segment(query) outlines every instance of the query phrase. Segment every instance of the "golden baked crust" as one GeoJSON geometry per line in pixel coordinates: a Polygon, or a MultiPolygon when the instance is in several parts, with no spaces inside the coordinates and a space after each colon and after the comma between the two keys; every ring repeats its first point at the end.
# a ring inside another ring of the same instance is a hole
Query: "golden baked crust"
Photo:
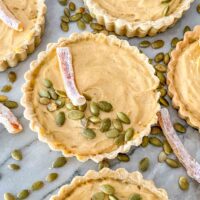
{"type": "Polygon", "coordinates": [[[157,189],[153,182],[154,181],[144,180],[142,174],[139,172],[134,172],[130,173],[125,170],[126,169],[121,168],[114,171],[107,168],[103,168],[100,172],[92,171],[88,171],[86,175],[82,177],[76,177],[72,180],[71,184],[63,186],[60,190],[58,194],[59,195],[53,196],[49,199],[54,200],[63,200],[67,199],[67,196],[70,195],[75,188],[80,186],[80,185],[84,184],[89,181],[97,181],[97,182],[104,179],[110,179],[117,180],[123,182],[127,182],[130,184],[136,185],[140,187],[141,188],[145,188],[146,190],[151,192],[151,194],[155,194],[158,199],[163,200],[168,200],[168,196],[166,191],[164,189],[158,188],[157,189]]]}
{"type": "Polygon", "coordinates": [[[12,52],[0,58],[0,71],[4,71],[9,67],[13,67],[17,65],[20,62],[26,59],[28,55],[28,54],[32,53],[35,49],[40,43],[41,41],[41,37],[44,32],[45,23],[45,19],[46,9],[45,0],[37,0],[38,2],[38,6],[37,17],[33,32],[34,33],[30,36],[31,37],[27,36],[27,40],[24,40],[24,43],[21,44],[21,46],[15,47],[13,45],[13,49],[12,52]]]}
{"type": "Polygon", "coordinates": [[[30,126],[32,130],[38,133],[39,140],[48,143],[51,149],[58,151],[62,151],[65,156],[70,157],[75,156],[81,161],[85,161],[91,159],[98,162],[106,158],[112,159],[116,157],[118,153],[123,152],[128,152],[132,146],[138,146],[142,143],[142,138],[150,133],[151,125],[157,123],[157,117],[156,113],[160,110],[160,106],[157,102],[159,98],[160,94],[155,91],[159,84],[159,80],[154,74],[154,68],[149,64],[148,59],[144,54],[141,54],[137,48],[129,46],[128,41],[122,41],[118,39],[114,36],[106,36],[103,34],[81,33],[83,34],[73,34],[68,38],[61,38],[58,43],[54,44],[49,44],[46,51],[39,54],[37,60],[32,62],[30,71],[28,71],[25,75],[26,84],[23,87],[23,96],[21,102],[25,109],[24,115],[30,122],[30,126]],[[32,100],[34,93],[33,94],[34,86],[34,79],[35,81],[41,64],[46,58],[49,55],[59,46],[60,46],[72,43],[76,41],[87,40],[91,39],[99,41],[107,41],[111,45],[113,44],[118,47],[122,48],[131,52],[131,54],[137,55],[137,59],[144,61],[145,65],[144,69],[145,68],[148,72],[154,84],[151,89],[155,96],[155,101],[153,105],[153,109],[155,105],[155,109],[153,111],[152,118],[148,122],[142,130],[138,135],[137,138],[135,138],[111,152],[106,152],[95,154],[89,153],[82,155],[75,153],[60,142],[56,141],[54,137],[47,139],[47,135],[45,135],[46,131],[44,127],[40,124],[38,117],[34,108],[33,100],[32,100]]]}
{"type": "Polygon", "coordinates": [[[141,37],[145,37],[146,35],[153,36],[160,32],[164,32],[167,28],[172,26],[181,18],[185,11],[189,9],[191,3],[195,0],[183,0],[180,4],[180,5],[176,10],[176,11],[167,16],[154,20],[150,20],[142,22],[138,21],[139,22],[131,22],[125,19],[121,19],[117,17],[113,16],[109,13],[97,3],[93,0],[83,0],[85,4],[88,8],[92,16],[94,16],[100,24],[105,25],[106,29],[110,31],[114,31],[116,33],[120,35],[125,35],[128,37],[132,37],[136,36],[141,37]]]}
{"type": "Polygon", "coordinates": [[[185,33],[183,41],[182,41],[177,44],[176,48],[171,54],[171,60],[168,66],[167,82],[168,84],[168,92],[172,100],[173,106],[178,109],[178,112],[181,117],[186,120],[188,124],[195,128],[197,128],[200,132],[200,127],[199,112],[198,98],[194,96],[195,92],[199,95],[198,88],[198,84],[196,85],[199,79],[199,72],[197,64],[194,60],[190,59],[198,53],[197,51],[191,53],[185,54],[186,50],[188,50],[193,45],[199,43],[200,30],[200,26],[196,26],[193,31],[185,33]],[[186,56],[190,56],[189,58],[186,57],[183,61],[185,66],[183,66],[178,69],[177,66],[180,65],[178,60],[184,59],[184,55],[186,56]],[[176,81],[177,77],[183,80],[181,81],[176,81]],[[188,62],[195,65],[192,69],[192,65],[188,64],[188,62]],[[177,70],[185,74],[176,73],[177,70]],[[185,92],[185,95],[182,95],[181,92],[185,92]],[[187,81],[191,82],[187,84],[187,81]],[[182,89],[179,89],[181,85],[182,89]],[[196,108],[193,107],[196,105],[196,108]],[[188,102],[186,101],[188,98],[188,102]],[[188,72],[187,70],[188,67],[188,72]]]}

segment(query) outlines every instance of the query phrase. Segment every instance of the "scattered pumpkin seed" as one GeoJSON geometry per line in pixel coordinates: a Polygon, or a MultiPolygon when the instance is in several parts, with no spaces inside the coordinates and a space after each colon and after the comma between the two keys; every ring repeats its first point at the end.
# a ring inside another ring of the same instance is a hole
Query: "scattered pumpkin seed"
{"type": "Polygon", "coordinates": [[[87,101],[91,101],[92,100],[91,96],[86,93],[83,93],[83,95],[86,99],[87,101]]]}
{"type": "Polygon", "coordinates": [[[70,10],[67,8],[65,8],[64,11],[65,16],[70,17],[70,10]]]}
{"type": "Polygon", "coordinates": [[[66,92],[61,90],[55,90],[55,91],[57,94],[58,95],[61,97],[67,97],[66,92]]]}
{"type": "Polygon", "coordinates": [[[131,140],[133,138],[134,132],[133,128],[130,128],[126,130],[125,135],[125,142],[127,142],[131,140]]]}
{"type": "Polygon", "coordinates": [[[9,163],[8,168],[15,171],[20,170],[20,166],[16,164],[10,164],[9,163]]]}
{"type": "Polygon", "coordinates": [[[14,72],[12,71],[8,73],[8,80],[12,83],[14,83],[17,79],[17,74],[14,72]]]}
{"type": "Polygon", "coordinates": [[[52,82],[48,79],[46,79],[43,81],[43,85],[48,88],[51,88],[53,86],[52,82]]]}
{"type": "Polygon", "coordinates": [[[75,11],[76,7],[76,6],[72,1],[71,3],[70,1],[69,6],[70,11],[75,11]]]}
{"type": "Polygon", "coordinates": [[[101,110],[105,112],[110,112],[112,109],[113,108],[111,104],[105,101],[100,101],[99,103],[98,101],[98,106],[100,109],[101,110]]]}
{"type": "Polygon", "coordinates": [[[59,109],[64,107],[65,105],[65,101],[66,103],[65,98],[59,97],[60,98],[55,101],[56,104],[59,109]]]}
{"type": "Polygon", "coordinates": [[[88,128],[89,122],[89,120],[85,118],[81,119],[81,124],[84,128],[88,128]]]}
{"type": "Polygon", "coordinates": [[[109,166],[109,163],[107,159],[103,159],[105,160],[100,161],[98,165],[98,170],[100,170],[104,168],[109,168],[110,164],[109,166]]]}
{"type": "Polygon", "coordinates": [[[111,120],[108,118],[104,119],[101,121],[100,131],[102,132],[105,132],[109,130],[111,126],[111,120]]]}
{"type": "Polygon", "coordinates": [[[165,152],[162,151],[162,153],[161,151],[158,157],[158,161],[161,163],[165,162],[166,158],[167,160],[167,154],[166,156],[165,152]]]}
{"type": "Polygon", "coordinates": [[[173,159],[169,158],[168,157],[165,161],[168,166],[172,168],[176,168],[180,167],[180,166],[179,162],[173,159]]]}
{"type": "Polygon", "coordinates": [[[77,110],[77,107],[75,106],[70,102],[66,104],[66,108],[69,110],[77,110]]]}
{"type": "Polygon", "coordinates": [[[170,7],[168,6],[166,6],[163,11],[163,15],[166,16],[168,16],[169,11],[170,7]]]}
{"type": "Polygon", "coordinates": [[[149,59],[149,63],[152,64],[153,63],[153,59],[149,59]]]}
{"type": "Polygon", "coordinates": [[[113,195],[109,195],[108,198],[110,200],[119,200],[117,197],[113,195]]]}
{"type": "Polygon", "coordinates": [[[156,66],[155,64],[155,69],[160,72],[163,73],[167,72],[167,70],[166,66],[165,66],[162,64],[157,64],[156,66]]]}
{"type": "Polygon", "coordinates": [[[197,11],[200,15],[200,4],[198,4],[197,7],[197,11]]]}
{"type": "Polygon", "coordinates": [[[159,79],[161,84],[164,85],[166,84],[166,79],[163,73],[157,71],[156,74],[159,79]]]}
{"type": "Polygon", "coordinates": [[[106,132],[106,136],[109,138],[115,138],[119,136],[119,131],[116,129],[112,129],[106,132]]]}
{"type": "Polygon", "coordinates": [[[173,151],[171,147],[167,141],[166,139],[163,143],[163,148],[164,152],[168,155],[172,153],[173,153],[173,151]]]}
{"type": "Polygon", "coordinates": [[[150,46],[151,44],[149,41],[145,40],[146,41],[141,41],[139,44],[140,47],[142,48],[146,48],[150,46]]]}
{"type": "Polygon", "coordinates": [[[50,173],[46,178],[47,183],[48,182],[52,182],[54,181],[58,178],[58,174],[56,173],[50,173]]]}
{"type": "Polygon", "coordinates": [[[146,157],[144,158],[140,161],[139,166],[140,171],[144,172],[148,170],[150,164],[149,160],[150,159],[146,157]]]}
{"type": "Polygon", "coordinates": [[[156,135],[163,134],[162,130],[159,126],[155,126],[151,128],[151,133],[149,134],[156,135]]]}
{"type": "Polygon", "coordinates": [[[0,95],[0,102],[4,102],[8,100],[8,97],[4,95],[0,95]]]}
{"type": "Polygon", "coordinates": [[[10,85],[4,85],[1,90],[1,92],[7,93],[11,91],[12,90],[12,86],[10,85]]]}
{"type": "Polygon", "coordinates": [[[53,112],[57,110],[57,104],[54,102],[52,102],[47,105],[47,110],[51,112],[53,112]]]}
{"type": "Polygon", "coordinates": [[[91,129],[89,128],[88,128],[84,129],[84,131],[82,133],[83,136],[88,139],[94,139],[96,137],[96,133],[91,129]]]}
{"type": "Polygon", "coordinates": [[[18,161],[23,159],[22,152],[21,151],[16,149],[17,150],[12,151],[11,154],[12,158],[18,161]]]}
{"type": "Polygon", "coordinates": [[[93,19],[89,13],[84,13],[82,17],[83,19],[86,23],[90,23],[92,20],[93,19]]]}
{"type": "Polygon", "coordinates": [[[59,3],[63,6],[67,5],[67,1],[69,0],[58,0],[59,3]]]}
{"type": "Polygon", "coordinates": [[[82,14],[78,13],[77,14],[70,16],[70,21],[73,22],[79,21],[82,17],[82,14]]]}
{"type": "Polygon", "coordinates": [[[165,97],[167,94],[167,90],[163,87],[162,87],[159,89],[158,90],[160,93],[161,97],[165,97]]]}
{"type": "Polygon", "coordinates": [[[64,125],[66,117],[65,119],[65,113],[64,112],[60,112],[56,114],[55,120],[57,125],[60,126],[64,125]]]}
{"type": "Polygon", "coordinates": [[[109,184],[105,184],[101,186],[101,191],[105,193],[106,194],[111,195],[115,193],[115,189],[110,185],[109,184]]]}
{"type": "Polygon", "coordinates": [[[63,22],[62,21],[60,25],[61,29],[65,32],[68,32],[69,31],[69,27],[68,23],[63,22]]]}
{"type": "Polygon", "coordinates": [[[50,99],[51,98],[49,92],[46,90],[41,90],[40,89],[39,94],[40,97],[44,97],[50,99]]]}
{"type": "Polygon", "coordinates": [[[191,31],[191,28],[189,26],[185,26],[184,31],[183,29],[183,34],[187,33],[185,32],[191,31]]]}
{"type": "Polygon", "coordinates": [[[100,110],[97,103],[95,102],[91,102],[90,105],[90,111],[93,115],[98,116],[100,114],[100,110]]]}
{"type": "Polygon", "coordinates": [[[158,49],[163,47],[165,43],[163,40],[157,40],[151,43],[151,47],[154,49],[158,49]]]}
{"type": "Polygon", "coordinates": [[[18,103],[14,101],[7,101],[3,103],[6,107],[10,109],[14,109],[18,107],[18,103]]]}
{"type": "Polygon", "coordinates": [[[173,125],[175,130],[180,133],[185,133],[186,131],[186,129],[182,124],[178,123],[174,123],[174,125],[173,125]]]}
{"type": "Polygon", "coordinates": [[[162,96],[159,100],[160,104],[164,106],[164,107],[168,107],[169,105],[168,101],[163,97],[162,96]]]}
{"type": "Polygon", "coordinates": [[[170,3],[172,1],[170,0],[164,0],[160,3],[163,4],[170,3]]]}
{"type": "Polygon", "coordinates": [[[105,196],[104,192],[97,192],[99,193],[95,193],[92,197],[92,200],[104,200],[105,196]]]}
{"type": "Polygon", "coordinates": [[[42,189],[44,185],[44,182],[42,181],[38,181],[32,184],[31,189],[32,191],[36,191],[42,189]]]}
{"type": "Polygon", "coordinates": [[[174,48],[175,48],[177,44],[180,40],[176,37],[172,39],[171,43],[171,47],[174,48]]]}
{"type": "Polygon", "coordinates": [[[49,92],[51,99],[56,100],[58,99],[58,96],[54,89],[50,89],[49,92]]]}
{"type": "Polygon", "coordinates": [[[61,21],[65,23],[69,23],[70,19],[69,21],[69,17],[65,16],[62,16],[61,19],[61,21]]]}
{"type": "Polygon", "coordinates": [[[83,105],[78,107],[79,111],[85,112],[83,111],[85,111],[87,107],[87,103],[83,105]]]}
{"type": "Polygon", "coordinates": [[[54,162],[53,161],[52,168],[59,168],[64,166],[67,162],[67,158],[66,158],[62,156],[63,157],[58,157],[54,162]]]}
{"type": "Polygon", "coordinates": [[[94,30],[100,31],[103,30],[103,26],[97,23],[90,23],[90,27],[94,30]]]}
{"type": "Polygon", "coordinates": [[[164,57],[164,60],[163,61],[166,66],[169,62],[170,60],[170,58],[169,53],[166,53],[164,57]]]}
{"type": "Polygon", "coordinates": [[[149,143],[153,145],[154,146],[160,147],[164,145],[163,144],[162,141],[158,138],[154,137],[150,137],[149,139],[149,143]]]}
{"type": "Polygon", "coordinates": [[[84,118],[84,112],[77,110],[71,110],[73,111],[69,111],[68,114],[68,118],[72,120],[79,120],[84,118]]]}
{"type": "Polygon", "coordinates": [[[183,176],[182,175],[179,179],[179,186],[181,190],[185,190],[184,191],[189,189],[189,183],[187,178],[183,176]]]}
{"type": "Polygon", "coordinates": [[[130,159],[128,155],[126,154],[120,153],[117,155],[117,159],[122,162],[129,162],[130,159]]]}
{"type": "Polygon", "coordinates": [[[4,196],[4,200],[16,200],[16,199],[14,195],[10,193],[5,193],[4,196]]]}
{"type": "Polygon", "coordinates": [[[120,146],[124,144],[125,138],[125,134],[120,134],[115,140],[115,144],[118,146],[120,146]]]}
{"type": "Polygon", "coordinates": [[[159,53],[155,56],[154,60],[156,63],[160,63],[159,62],[163,61],[164,57],[164,53],[159,53]]]}
{"type": "Polygon", "coordinates": [[[133,194],[129,197],[129,200],[142,200],[142,198],[140,194],[135,193],[133,194]]]}
{"type": "Polygon", "coordinates": [[[26,199],[30,194],[29,190],[25,189],[26,190],[23,190],[17,194],[17,198],[20,200],[26,199]]]}
{"type": "Polygon", "coordinates": [[[114,119],[113,122],[113,127],[119,131],[121,131],[119,132],[123,131],[123,126],[120,120],[118,119],[114,119]]]}
{"type": "Polygon", "coordinates": [[[78,20],[80,21],[77,21],[77,26],[79,29],[80,30],[85,30],[86,29],[86,25],[82,20],[78,20]]]}
{"type": "Polygon", "coordinates": [[[99,117],[95,116],[91,116],[90,118],[89,116],[89,121],[95,124],[102,122],[101,121],[101,119],[99,117]]]}
{"type": "Polygon", "coordinates": [[[39,103],[43,105],[48,105],[50,103],[50,99],[43,97],[39,99],[39,103]]]}
{"type": "Polygon", "coordinates": [[[148,136],[144,136],[142,140],[141,146],[144,148],[148,146],[149,142],[149,140],[148,136]]]}
{"type": "Polygon", "coordinates": [[[128,116],[124,113],[122,112],[118,112],[117,115],[118,119],[123,123],[128,124],[130,124],[130,120],[128,116]]]}

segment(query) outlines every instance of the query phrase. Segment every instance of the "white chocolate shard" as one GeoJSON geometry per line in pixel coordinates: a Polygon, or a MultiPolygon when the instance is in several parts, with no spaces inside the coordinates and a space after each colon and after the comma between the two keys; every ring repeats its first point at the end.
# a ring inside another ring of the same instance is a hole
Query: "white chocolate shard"
{"type": "Polygon", "coordinates": [[[23,129],[22,125],[20,124],[18,120],[14,115],[7,107],[0,103],[0,123],[4,125],[4,126],[7,130],[10,133],[15,134],[21,132],[23,129]]]}
{"type": "Polygon", "coordinates": [[[4,1],[0,0],[0,20],[2,20],[6,25],[15,30],[19,31],[23,31],[23,26],[22,22],[21,22],[17,19],[16,18],[7,7],[3,2],[4,1]]]}
{"type": "Polygon", "coordinates": [[[177,135],[175,131],[171,122],[169,113],[167,109],[165,108],[163,108],[158,114],[158,118],[160,125],[167,140],[173,150],[174,153],[177,157],[180,162],[185,168],[189,176],[194,179],[199,183],[200,183],[200,165],[187,151],[177,135]]]}
{"type": "Polygon", "coordinates": [[[64,84],[65,89],[68,97],[71,101],[74,106],[80,106],[85,104],[86,102],[86,101],[85,97],[80,94],[77,88],[75,83],[74,72],[72,64],[72,56],[69,48],[67,47],[60,47],[58,48],[57,49],[57,55],[58,57],[60,70],[64,84]]]}

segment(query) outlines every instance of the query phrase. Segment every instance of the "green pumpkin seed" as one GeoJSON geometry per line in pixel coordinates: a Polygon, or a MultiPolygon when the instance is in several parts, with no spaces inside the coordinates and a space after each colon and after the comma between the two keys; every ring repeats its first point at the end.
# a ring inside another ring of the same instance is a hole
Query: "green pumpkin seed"
{"type": "Polygon", "coordinates": [[[173,151],[171,147],[167,141],[165,140],[163,144],[163,148],[164,152],[168,155],[172,153],[173,153],[173,151]]]}
{"type": "Polygon", "coordinates": [[[92,20],[93,19],[89,13],[84,13],[82,16],[83,20],[87,23],[90,23],[92,20]]]}
{"type": "Polygon", "coordinates": [[[147,158],[144,158],[140,161],[139,166],[140,171],[144,172],[148,170],[150,164],[149,159],[150,158],[145,157],[147,158]]]}
{"type": "Polygon", "coordinates": [[[70,10],[67,8],[65,8],[64,11],[65,16],[70,17],[70,10]]]}
{"type": "Polygon", "coordinates": [[[164,145],[163,144],[161,140],[155,137],[150,137],[149,139],[149,143],[153,145],[154,146],[160,147],[164,145]]]}
{"type": "Polygon", "coordinates": [[[42,189],[44,185],[44,182],[42,181],[38,181],[32,184],[34,185],[31,186],[31,190],[34,191],[36,191],[42,189]]]}
{"type": "Polygon", "coordinates": [[[12,71],[8,73],[8,80],[12,83],[14,83],[17,79],[17,74],[14,72],[12,71]]]}
{"type": "Polygon", "coordinates": [[[20,170],[20,166],[16,164],[10,164],[9,163],[8,168],[14,171],[20,170]]]}
{"type": "Polygon", "coordinates": [[[121,131],[119,132],[123,131],[123,126],[120,120],[118,119],[114,119],[113,122],[113,127],[119,131],[121,131]]]}
{"type": "Polygon", "coordinates": [[[167,94],[167,90],[165,88],[161,87],[161,88],[157,90],[160,92],[161,97],[165,97],[167,94]]]}
{"type": "Polygon", "coordinates": [[[1,92],[7,93],[11,91],[12,90],[12,86],[10,85],[4,85],[1,90],[1,92]]]}
{"type": "Polygon", "coordinates": [[[91,96],[85,93],[83,93],[83,95],[86,99],[87,101],[91,101],[92,100],[91,96]]]}
{"type": "Polygon", "coordinates": [[[61,21],[65,23],[69,23],[70,19],[69,21],[69,17],[65,16],[62,16],[61,19],[61,21]]]}
{"type": "Polygon", "coordinates": [[[12,151],[11,154],[12,158],[18,161],[23,159],[22,152],[21,151],[16,149],[17,150],[12,151]]]}
{"type": "Polygon", "coordinates": [[[170,0],[164,0],[160,3],[163,4],[170,3],[172,1],[170,0]]]}
{"type": "Polygon", "coordinates": [[[159,79],[161,84],[164,85],[166,84],[166,79],[163,73],[157,71],[156,74],[159,79]]]}
{"type": "Polygon", "coordinates": [[[92,197],[92,200],[104,200],[105,196],[104,192],[97,192],[99,193],[95,193],[92,197]]]}
{"type": "Polygon", "coordinates": [[[178,123],[174,123],[174,125],[173,125],[175,130],[180,133],[185,133],[186,131],[186,129],[182,124],[178,123]]]}
{"type": "Polygon", "coordinates": [[[63,125],[64,125],[66,118],[65,117],[65,113],[63,112],[59,112],[58,114],[57,112],[55,119],[56,123],[59,127],[63,125]]]}
{"type": "Polygon", "coordinates": [[[126,154],[120,153],[117,155],[117,159],[122,162],[128,162],[130,159],[128,155],[126,154]]]}
{"type": "Polygon", "coordinates": [[[135,193],[133,194],[129,197],[129,200],[142,200],[142,198],[140,194],[135,193]]]}
{"type": "Polygon", "coordinates": [[[46,90],[40,90],[39,92],[39,96],[42,97],[50,99],[51,98],[49,92],[46,90]]]}
{"type": "Polygon", "coordinates": [[[71,3],[70,1],[69,6],[70,11],[75,11],[76,7],[76,6],[72,1],[71,3]]]}
{"type": "Polygon", "coordinates": [[[90,27],[94,30],[101,31],[103,30],[103,26],[97,23],[90,23],[90,27]]]}
{"type": "Polygon", "coordinates": [[[64,166],[67,162],[67,158],[63,157],[59,157],[53,162],[52,167],[53,168],[60,168],[64,166]]]}
{"type": "Polygon", "coordinates": [[[166,66],[169,62],[170,60],[170,57],[168,53],[166,55],[165,53],[164,60],[163,61],[166,66]]]}
{"type": "Polygon", "coordinates": [[[111,200],[119,200],[116,196],[112,195],[109,195],[108,199],[111,200]]]}
{"type": "Polygon", "coordinates": [[[4,200],[16,200],[16,199],[14,195],[10,193],[5,193],[4,196],[4,200]]]}
{"type": "Polygon", "coordinates": [[[60,26],[62,30],[62,31],[67,32],[69,31],[69,27],[68,23],[62,22],[61,22],[60,26]]]}
{"type": "Polygon", "coordinates": [[[54,102],[52,102],[47,105],[47,110],[51,112],[53,112],[57,110],[57,104],[54,102]]]}
{"type": "Polygon", "coordinates": [[[154,60],[156,63],[160,63],[159,62],[163,61],[164,57],[164,53],[159,53],[155,56],[154,60]]]}
{"type": "Polygon", "coordinates": [[[165,107],[168,107],[169,105],[168,101],[163,97],[162,96],[159,100],[159,103],[165,107]]]}
{"type": "Polygon", "coordinates": [[[43,97],[39,99],[39,103],[43,105],[48,105],[50,103],[50,99],[43,97]]]}
{"type": "Polygon", "coordinates": [[[65,101],[66,103],[65,98],[59,97],[60,98],[55,101],[56,104],[59,109],[64,107],[65,105],[65,101]]]}
{"type": "Polygon", "coordinates": [[[129,124],[131,123],[129,118],[126,114],[122,112],[118,112],[117,115],[118,118],[122,123],[129,124]]]}
{"type": "Polygon", "coordinates": [[[69,110],[75,110],[79,109],[75,106],[70,102],[66,104],[66,108],[69,110]]]}
{"type": "Polygon", "coordinates": [[[90,105],[90,111],[93,115],[98,116],[100,114],[100,110],[97,103],[95,102],[91,102],[90,105]]]}
{"type": "Polygon", "coordinates": [[[148,41],[146,40],[144,41],[143,41],[139,43],[139,47],[144,48],[146,48],[150,46],[152,44],[148,41]]]}
{"type": "Polygon", "coordinates": [[[48,79],[46,79],[43,81],[43,85],[48,88],[51,88],[53,86],[52,82],[48,79]]]}
{"type": "Polygon", "coordinates": [[[110,112],[112,109],[113,108],[111,104],[105,101],[100,101],[99,103],[98,101],[98,106],[100,109],[101,110],[105,112],[110,112]]]}
{"type": "Polygon", "coordinates": [[[69,0],[58,0],[58,1],[62,6],[66,6],[67,5],[67,1],[69,0]]]}
{"type": "Polygon", "coordinates": [[[165,152],[162,151],[162,153],[161,151],[158,157],[158,161],[161,163],[165,162],[167,158],[167,154],[166,156],[165,152]]]}
{"type": "Polygon", "coordinates": [[[54,181],[58,178],[58,174],[56,173],[50,173],[46,178],[47,183],[48,182],[52,182],[54,181]]]}
{"type": "Polygon", "coordinates": [[[84,131],[82,133],[83,136],[88,139],[94,139],[96,137],[96,133],[91,129],[88,128],[84,129],[84,131]]]}
{"type": "Polygon", "coordinates": [[[106,194],[111,195],[115,193],[115,189],[110,185],[109,184],[105,184],[101,186],[101,191],[105,193],[106,194]]]}
{"type": "Polygon", "coordinates": [[[110,164],[109,166],[109,163],[107,159],[102,160],[100,163],[99,161],[98,168],[99,171],[104,168],[109,168],[110,164]]]}
{"type": "Polygon", "coordinates": [[[89,116],[89,121],[95,124],[102,122],[101,121],[101,119],[99,117],[95,116],[91,116],[90,118],[89,116]]]}
{"type": "Polygon", "coordinates": [[[163,47],[165,43],[163,40],[158,40],[154,41],[152,44],[151,42],[151,47],[154,49],[158,49],[163,47]]]}
{"type": "Polygon", "coordinates": [[[187,33],[185,32],[191,31],[191,28],[189,26],[185,26],[184,31],[183,29],[183,34],[187,33]]]}
{"type": "Polygon", "coordinates": [[[197,11],[200,15],[200,4],[198,4],[197,7],[197,11]]]}
{"type": "Polygon", "coordinates": [[[101,121],[100,131],[102,132],[105,132],[109,130],[111,126],[111,120],[108,118],[104,119],[101,121]]]}
{"type": "Polygon", "coordinates": [[[61,97],[62,97],[66,98],[67,96],[65,91],[59,90],[55,90],[56,94],[60,96],[61,97]]]}
{"type": "Polygon", "coordinates": [[[116,138],[114,143],[118,146],[120,146],[124,144],[125,138],[125,134],[120,134],[118,138],[116,138]]]}
{"type": "Polygon", "coordinates": [[[125,135],[125,142],[127,142],[131,140],[133,138],[134,132],[133,128],[130,128],[126,130],[125,135]]]}
{"type": "Polygon", "coordinates": [[[157,64],[156,66],[155,64],[155,69],[160,72],[163,73],[167,72],[167,70],[166,66],[165,66],[161,64],[157,64]]]}
{"type": "Polygon", "coordinates": [[[77,23],[77,28],[78,26],[79,30],[85,30],[86,28],[86,24],[81,20],[80,19],[77,23]]]}
{"type": "Polygon", "coordinates": [[[85,111],[87,107],[87,103],[83,105],[78,107],[79,110],[83,112],[85,111]]]}
{"type": "Polygon", "coordinates": [[[72,120],[79,120],[84,118],[84,112],[77,110],[71,110],[73,111],[69,111],[68,114],[68,118],[72,120]]]}
{"type": "Polygon", "coordinates": [[[8,99],[8,97],[3,95],[0,95],[0,102],[6,102],[8,99]]]}
{"type": "Polygon", "coordinates": [[[189,183],[187,178],[183,176],[182,175],[179,179],[179,186],[181,190],[185,190],[184,191],[189,189],[189,183]]]}
{"type": "Polygon", "coordinates": [[[148,146],[149,142],[149,140],[148,136],[144,136],[142,141],[141,146],[144,148],[148,146]]]}
{"type": "Polygon", "coordinates": [[[51,99],[56,100],[58,99],[58,95],[56,93],[54,89],[50,89],[52,90],[49,90],[49,92],[51,99]]]}
{"type": "Polygon", "coordinates": [[[89,124],[89,120],[85,118],[84,118],[82,119],[81,120],[81,124],[83,127],[84,128],[88,128],[89,124]]]}
{"type": "Polygon", "coordinates": [[[163,134],[162,130],[159,126],[155,126],[151,128],[151,133],[149,134],[156,135],[163,134]]]}
{"type": "Polygon", "coordinates": [[[30,194],[29,190],[22,190],[22,191],[18,193],[17,198],[20,200],[26,199],[30,194]]]}
{"type": "Polygon", "coordinates": [[[174,48],[175,48],[177,44],[180,40],[176,37],[172,39],[171,43],[171,47],[174,48]]]}
{"type": "Polygon", "coordinates": [[[179,168],[180,167],[180,163],[178,161],[168,158],[167,157],[166,161],[165,161],[168,166],[172,168],[179,168]]]}
{"type": "Polygon", "coordinates": [[[107,132],[106,131],[106,136],[109,138],[115,138],[119,136],[119,131],[117,129],[113,129],[111,130],[107,132]]]}
{"type": "Polygon", "coordinates": [[[18,103],[14,101],[7,101],[3,103],[6,107],[10,109],[14,109],[18,107],[18,103]]]}
{"type": "Polygon", "coordinates": [[[71,16],[70,19],[71,22],[75,22],[81,19],[82,18],[82,14],[78,13],[76,14],[71,16]]]}
{"type": "Polygon", "coordinates": [[[153,59],[149,59],[149,63],[152,64],[153,63],[153,59]]]}
{"type": "Polygon", "coordinates": [[[163,11],[163,15],[166,16],[168,16],[170,8],[169,6],[166,6],[163,11]]]}

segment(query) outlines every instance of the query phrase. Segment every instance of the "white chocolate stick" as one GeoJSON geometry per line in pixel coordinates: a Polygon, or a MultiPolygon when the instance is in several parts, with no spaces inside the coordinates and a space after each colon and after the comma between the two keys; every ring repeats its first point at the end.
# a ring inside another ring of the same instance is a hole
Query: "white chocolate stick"
{"type": "Polygon", "coordinates": [[[2,123],[9,133],[15,134],[21,132],[23,130],[22,126],[14,115],[7,107],[0,103],[0,123],[2,123]]]}
{"type": "Polygon", "coordinates": [[[75,83],[74,73],[72,63],[72,56],[69,48],[67,47],[63,47],[65,48],[57,48],[57,54],[59,62],[60,71],[62,76],[63,82],[64,80],[64,85],[67,95],[72,102],[73,105],[76,106],[80,106],[85,104],[86,102],[86,100],[84,96],[80,95],[75,83]]]}
{"type": "Polygon", "coordinates": [[[6,25],[15,30],[19,31],[23,31],[23,26],[22,22],[21,22],[17,19],[16,18],[7,7],[3,2],[4,1],[0,0],[0,20],[2,20],[6,25]]]}
{"type": "Polygon", "coordinates": [[[173,150],[174,153],[177,157],[180,162],[185,168],[189,176],[194,179],[199,183],[200,183],[200,164],[189,154],[180,140],[177,135],[175,131],[171,122],[169,113],[167,109],[165,108],[163,108],[158,114],[158,118],[160,125],[167,140],[173,150]]]}

